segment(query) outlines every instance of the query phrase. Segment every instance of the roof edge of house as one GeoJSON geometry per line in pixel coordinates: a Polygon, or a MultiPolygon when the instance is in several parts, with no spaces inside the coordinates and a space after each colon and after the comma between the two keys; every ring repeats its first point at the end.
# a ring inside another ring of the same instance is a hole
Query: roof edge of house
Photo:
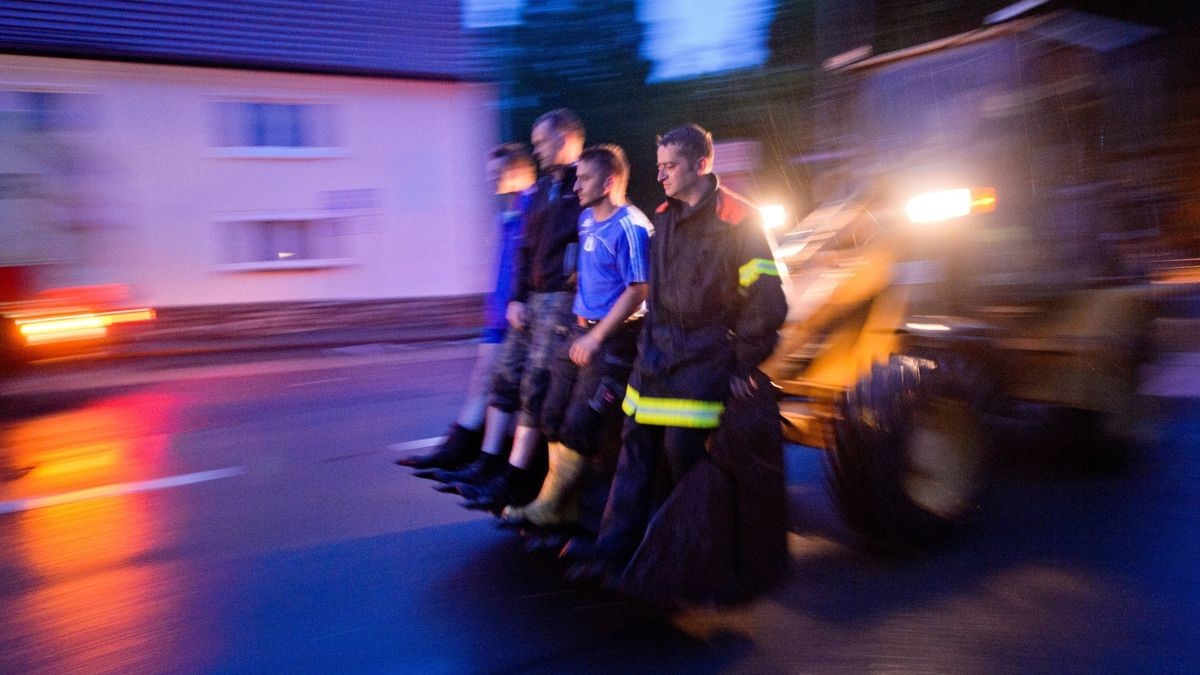
{"type": "Polygon", "coordinates": [[[478,72],[455,74],[332,65],[315,66],[311,64],[289,63],[277,63],[257,61],[237,62],[222,58],[186,57],[171,57],[151,54],[129,53],[81,48],[67,49],[48,49],[0,44],[0,54],[69,59],[85,61],[100,61],[247,71],[272,72],[406,80],[414,80],[455,83],[485,83],[490,81],[481,67],[478,72]]]}

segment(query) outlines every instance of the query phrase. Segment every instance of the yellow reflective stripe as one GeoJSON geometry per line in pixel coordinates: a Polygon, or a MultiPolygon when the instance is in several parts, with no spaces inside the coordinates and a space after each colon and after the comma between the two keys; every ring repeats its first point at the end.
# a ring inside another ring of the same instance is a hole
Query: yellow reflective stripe
{"type": "Polygon", "coordinates": [[[631,417],[640,424],[689,428],[716,429],[719,425],[721,410],[697,412],[689,412],[657,410],[646,408],[639,408],[631,417]]]}
{"type": "Polygon", "coordinates": [[[622,405],[623,411],[641,424],[695,428],[716,428],[724,408],[723,403],[685,399],[643,397],[631,386],[627,386],[626,396],[622,405]]]}
{"type": "Polygon", "coordinates": [[[775,261],[761,258],[755,258],[746,263],[739,268],[739,282],[742,287],[747,287],[751,285],[763,275],[779,276],[778,268],[775,261]]]}
{"type": "Polygon", "coordinates": [[[627,384],[626,394],[622,404],[622,409],[625,414],[629,416],[633,416],[638,406],[639,396],[638,392],[627,384]]]}

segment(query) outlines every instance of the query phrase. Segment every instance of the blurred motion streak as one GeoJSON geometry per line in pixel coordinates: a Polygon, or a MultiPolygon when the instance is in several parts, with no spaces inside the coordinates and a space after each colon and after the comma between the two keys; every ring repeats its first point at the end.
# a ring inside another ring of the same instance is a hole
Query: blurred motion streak
{"type": "Polygon", "coordinates": [[[46,358],[85,354],[105,345],[113,338],[113,325],[149,322],[155,318],[155,311],[133,300],[133,290],[126,281],[133,273],[127,227],[114,212],[113,200],[104,183],[108,165],[95,110],[98,101],[91,95],[34,91],[19,88],[0,92],[0,217],[0,375],[13,372],[13,366],[46,358]]]}
{"type": "Polygon", "coordinates": [[[78,474],[112,466],[118,462],[119,452],[114,449],[101,452],[97,452],[97,448],[109,448],[112,444],[102,444],[97,447],[84,447],[77,449],[88,454],[82,457],[59,460],[49,460],[37,468],[37,476],[44,477],[67,474],[78,474]]]}
{"type": "Polygon", "coordinates": [[[156,314],[152,308],[137,309],[63,316],[28,318],[16,318],[14,322],[26,340],[26,344],[32,345],[71,340],[101,338],[107,334],[107,327],[117,323],[129,323],[153,320],[156,314]]]}
{"type": "Polygon", "coordinates": [[[115,664],[131,664],[153,645],[175,649],[176,636],[169,630],[178,594],[162,592],[163,587],[175,583],[163,565],[132,564],[135,559],[157,546],[165,514],[148,508],[151,500],[142,495],[67,504],[20,514],[18,536],[9,543],[10,554],[26,575],[38,581],[31,592],[19,595],[12,610],[34,624],[30,633],[38,636],[40,651],[53,655],[62,672],[100,672],[115,664]]]}

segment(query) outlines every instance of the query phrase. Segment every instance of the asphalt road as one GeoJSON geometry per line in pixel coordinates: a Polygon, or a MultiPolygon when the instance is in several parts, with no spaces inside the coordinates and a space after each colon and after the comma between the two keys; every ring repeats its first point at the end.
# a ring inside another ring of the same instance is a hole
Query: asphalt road
{"type": "Polygon", "coordinates": [[[1133,467],[1117,476],[1071,476],[1033,464],[1005,471],[971,534],[945,550],[903,559],[883,559],[857,546],[826,498],[817,451],[789,447],[793,573],[785,587],[747,606],[724,610],[696,609],[668,614],[614,595],[562,583],[556,563],[524,554],[517,537],[393,465],[397,443],[418,444],[441,435],[459,403],[474,347],[448,345],[401,349],[366,346],[348,350],[65,366],[4,386],[0,439],[0,671],[16,673],[245,672],[944,672],[1194,672],[1200,669],[1200,456],[1197,361],[1185,353],[1155,366],[1151,444],[1133,467]]]}

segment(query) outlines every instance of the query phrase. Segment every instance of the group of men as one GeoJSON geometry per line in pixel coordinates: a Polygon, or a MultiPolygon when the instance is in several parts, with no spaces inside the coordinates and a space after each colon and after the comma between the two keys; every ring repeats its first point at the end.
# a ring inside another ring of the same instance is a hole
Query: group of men
{"type": "Polygon", "coordinates": [[[619,571],[637,551],[658,502],[704,454],[729,397],[748,400],[765,380],[756,368],[772,352],[787,309],[779,274],[756,208],[723,187],[712,171],[714,152],[711,134],[695,124],[678,127],[657,138],[657,176],[667,198],[650,219],[625,199],[630,168],[622,148],[607,143],[585,147],[585,127],[572,112],[562,108],[542,115],[533,124],[531,141],[543,177],[533,181],[533,161],[518,143],[499,146],[489,158],[505,207],[500,218],[502,242],[497,286],[468,399],[445,443],[433,453],[397,460],[465,498],[467,507],[494,511],[504,522],[536,531],[570,532],[560,555],[570,561],[573,577],[599,577],[619,571]],[[583,529],[578,495],[585,481],[598,475],[607,490],[598,525],[583,529]],[[610,482],[603,468],[616,454],[610,482]]]}

